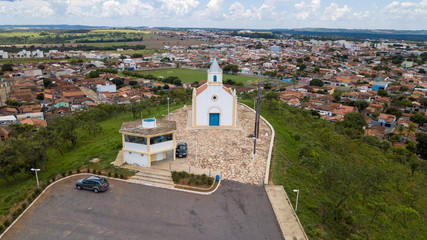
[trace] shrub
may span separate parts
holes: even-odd
[[[118,178],[119,174],[118,176],[118,173],[114,173],[114,177],[117,178]]]
[[[3,225],[0,225],[0,233],[2,233],[4,229],[5,229]]]
[[[194,181],[195,185],[200,185],[200,183],[199,179],[197,179]]]
[[[33,192],[37,195],[41,193],[41,190],[38,188]]]
[[[111,175],[111,172],[108,172],[107,176],[108,174],[108,177],[111,177],[112,173]]]
[[[101,171],[99,169],[97,174],[100,175],[101,175]]]
[[[123,179],[124,179],[124,175],[122,174],[120,174],[120,178]]]
[[[80,173],[80,168],[77,168],[76,171],[76,173]]]
[[[94,174],[96,174],[96,169],[93,169],[92,172]]]
[[[63,177],[67,176],[66,175],[65,171],[64,173],[63,171],[61,175],[63,176],[61,177]]]
[[[69,170],[68,173],[68,175],[72,175],[73,174],[71,170]]]
[[[54,177],[52,177],[51,181],[52,183],[56,181],[56,178]]]
[[[89,167],[87,170],[87,173],[90,173],[91,171]]]
[[[208,178],[207,183],[207,185],[212,185],[213,183],[213,182],[212,178]]]
[[[21,214],[23,210],[20,208],[18,208],[18,209],[14,211],[12,215],[15,220],[20,214]]]
[[[6,229],[10,224],[10,221],[7,219],[6,219],[3,224]]]

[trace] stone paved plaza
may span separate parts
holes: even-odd
[[[255,113],[250,109],[245,106],[238,104],[238,129],[198,129],[197,138],[197,161],[195,154],[195,129],[192,129],[188,119],[191,117],[191,106],[187,106],[174,111],[171,115],[171,120],[177,121],[177,127],[176,138],[177,142],[186,142],[188,145],[188,155],[185,159],[185,163],[192,167],[202,169],[210,169],[214,171],[222,172],[223,178],[244,183],[261,184],[265,176],[269,148],[271,137],[271,130],[265,121],[261,119],[260,126],[260,137],[257,141],[257,146],[254,164],[252,167],[252,156],[253,142],[252,138],[247,138],[245,144],[245,119],[248,119],[247,133],[253,133],[254,129]]]

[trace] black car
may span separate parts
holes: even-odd
[[[187,144],[184,142],[179,142],[176,149],[176,156],[179,157],[186,157],[187,155]]]
[[[79,190],[84,189],[93,191],[97,193],[101,191],[104,191],[108,189],[109,185],[108,181],[104,177],[96,176],[90,176],[90,177],[79,179],[76,183],[76,188]]]

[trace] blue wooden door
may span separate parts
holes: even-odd
[[[210,113],[209,116],[209,126],[219,126],[220,118],[220,114],[218,113]]]

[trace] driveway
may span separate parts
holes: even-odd
[[[271,205],[263,187],[255,186],[229,181],[223,181],[218,191],[211,195],[204,196],[123,182],[110,179],[111,188],[107,191],[99,194],[83,190],[76,190],[74,183],[79,177],[73,177],[56,184],[45,193],[8,232],[1,240],[24,239],[152,239],[267,239],[283,239]]]

